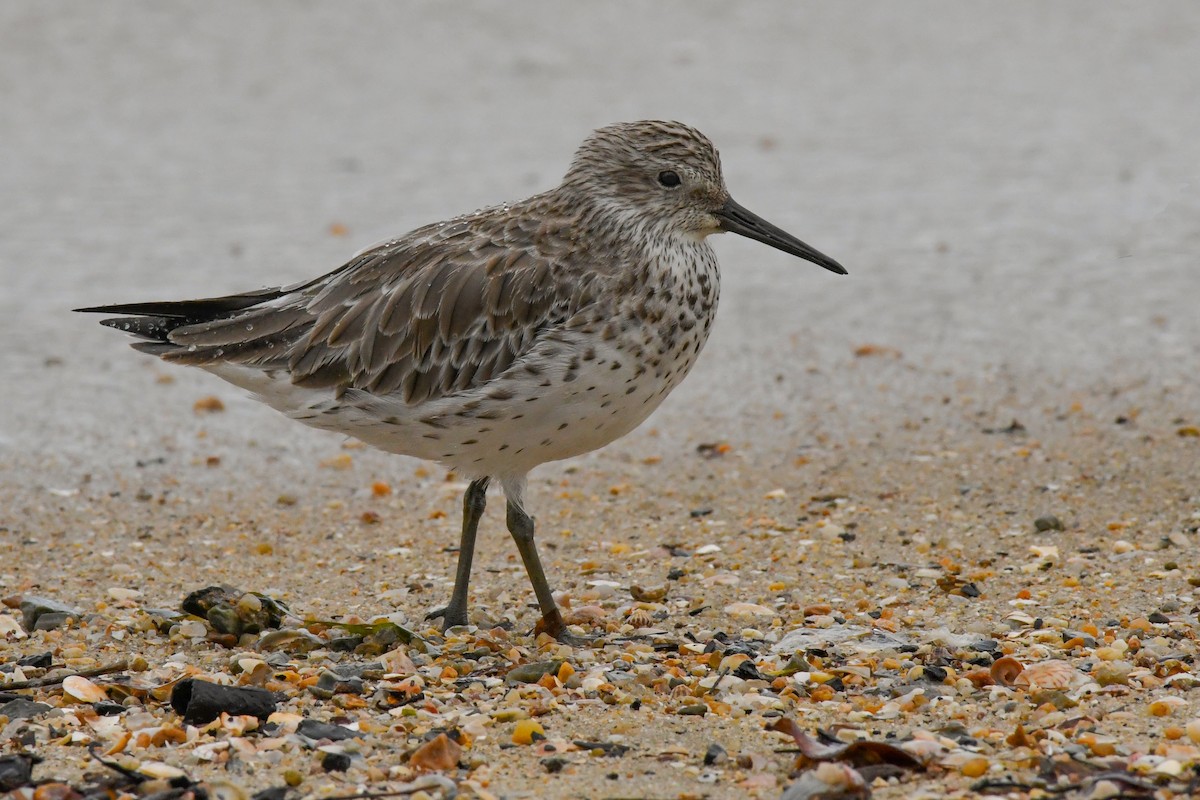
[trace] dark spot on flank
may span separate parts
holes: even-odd
[[[630,386],[630,387],[626,389],[625,394],[627,395],[631,394],[636,391],[637,386]]]
[[[439,429],[443,429],[447,426],[439,419],[433,416],[422,418],[419,421],[423,424]]]
[[[462,441],[462,445],[465,446],[473,445],[478,443],[478,439],[470,439]]]
[[[569,423],[565,422],[563,423],[562,423],[558,426],[558,430],[562,430],[566,428],[567,428]]]
[[[548,446],[552,444],[552,439],[548,438],[547,438],[543,440],[542,441],[540,445],[540,446],[544,447]]]
[[[428,433],[423,435],[423,439],[424,438],[437,441],[441,439],[441,435],[432,433]]]
[[[509,445],[506,443],[501,445],[498,449],[498,451],[504,451],[508,449]]]
[[[494,400],[505,401],[511,399],[514,393],[508,389],[501,389],[497,388],[488,393],[488,397]]]
[[[533,363],[525,364],[525,371],[531,375],[535,376],[539,376],[543,371],[541,367]]]

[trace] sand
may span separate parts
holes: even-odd
[[[519,661],[565,656],[580,675],[605,675],[623,652],[658,678],[677,667],[699,684],[710,667],[688,652],[629,654],[631,585],[670,587],[640,642],[711,642],[714,631],[755,644],[760,670],[778,669],[789,655],[769,651],[788,631],[886,624],[927,650],[878,655],[865,682],[822,698],[820,679],[795,685],[800,698],[743,713],[718,686],[706,716],[678,715],[687,701],[651,687],[643,710],[631,710],[632,686],[610,706],[567,686],[544,688],[540,720],[551,740],[620,738],[635,749],[616,759],[568,753],[569,766],[551,775],[530,746],[508,747],[515,723],[485,718],[452,781],[503,797],[776,797],[793,779],[789,739],[763,728],[783,713],[811,732],[847,724],[851,736],[905,740],[958,723],[976,741],[989,778],[1037,776],[1036,754],[1106,756],[1081,735],[1112,736],[1117,767],[1153,780],[1145,755],[1192,766],[1186,722],[1200,717],[1200,702],[1161,663],[1195,659],[1200,399],[1200,137],[1200,14],[1188,3],[1097,10],[1089,4],[672,4],[339,5],[59,6],[20,2],[0,8],[1,141],[0,348],[0,592],[55,597],[88,613],[87,625],[6,641],[4,658],[53,650],[57,662],[144,655],[150,676],[227,675],[231,651],[215,643],[127,630],[147,606],[176,608],[187,591],[221,582],[279,597],[302,619],[391,614],[414,625],[449,593],[461,482],[438,467],[370,451],[279,417],[213,377],[140,356],[73,306],[225,293],[296,281],[336,267],[360,247],[420,224],[552,186],[587,131],[616,119],[679,118],[705,131],[721,149],[727,181],[737,200],[844,263],[845,279],[734,236],[716,242],[725,272],[718,326],[695,372],[641,429],[600,452],[535,471],[529,492],[552,581],[578,607],[597,607],[613,644],[575,656],[535,644],[529,591],[493,499],[476,564],[475,613],[482,632],[508,618]],[[1063,660],[1093,683],[1103,662],[1129,663],[1132,677],[1099,693],[1079,682],[1067,711],[1021,686],[972,690],[956,681],[972,665],[933,641],[938,630],[999,641],[1023,664]],[[383,728],[348,773],[325,773],[309,750],[287,751],[312,795],[343,795],[408,779],[407,754],[425,733]],[[922,771],[879,782],[876,797],[970,796],[969,747],[952,741]],[[281,784],[282,764],[235,771],[195,759],[194,749],[222,733],[125,753],[257,789]],[[95,765],[81,744],[39,740],[37,777],[77,781]],[[296,713],[396,719],[377,706],[345,710],[305,695]],[[905,697],[909,686],[950,698],[882,715],[873,702]],[[452,721],[466,708],[534,702],[493,695],[445,699]],[[957,673],[939,682],[911,671],[943,656]],[[1006,741],[1018,724],[1049,733],[1027,750]],[[732,754],[714,776],[700,758],[713,741]],[[840,668],[867,658],[850,647],[827,657]],[[1054,514],[1065,529],[1035,532],[1035,518]],[[214,395],[224,411],[193,410]],[[1164,717],[1147,709],[1171,697]]]

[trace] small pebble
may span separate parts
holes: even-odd
[[[1038,532],[1055,531],[1061,531],[1065,530],[1065,526],[1057,516],[1051,515],[1046,515],[1038,517],[1034,521],[1034,527]]]
[[[344,753],[335,753],[331,752],[325,754],[320,763],[325,772],[344,772],[349,769],[352,760],[350,756]]]
[[[712,766],[724,762],[728,757],[727,751],[719,744],[713,743],[707,747],[702,763],[706,766]]]

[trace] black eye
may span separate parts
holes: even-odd
[[[678,186],[681,184],[681,180],[677,173],[673,171],[667,170],[659,173],[658,178],[661,185],[669,188]]]

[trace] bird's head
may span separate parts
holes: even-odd
[[[608,211],[629,219],[648,222],[672,232],[702,238],[712,233],[733,232],[761,242],[843,275],[847,271],[838,263],[733,201],[723,179],[719,154],[709,139],[692,127],[673,121],[643,121],[613,124],[594,131],[579,147],[562,186],[585,196]]]

